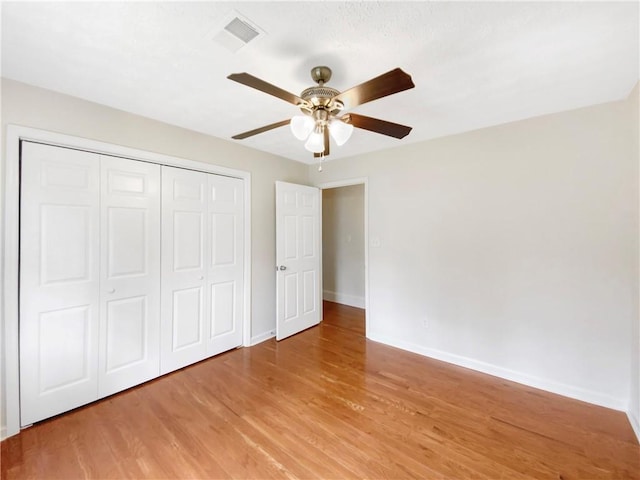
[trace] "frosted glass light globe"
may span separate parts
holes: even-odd
[[[324,151],[324,136],[321,130],[320,131],[316,131],[310,135],[306,143],[305,144],[305,148],[309,151],[316,153],[320,153]]]
[[[338,146],[342,146],[350,137],[354,129],[353,125],[349,124],[337,119],[333,119],[329,125],[330,134],[335,141]]]
[[[299,115],[293,117],[290,122],[290,127],[293,134],[298,140],[306,140],[313,130],[315,125],[314,119],[309,116],[303,115]]]

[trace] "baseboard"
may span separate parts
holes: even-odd
[[[626,411],[628,419],[637,438],[640,444],[640,420],[630,411]]]
[[[327,290],[323,290],[323,299],[329,301],[359,308],[365,308],[365,302],[364,297],[346,294],[331,291]]]
[[[7,433],[6,426],[2,426],[1,428],[0,426],[0,440],[3,440],[7,438]]]
[[[386,336],[368,332],[367,337],[371,340],[422,355],[431,358],[460,366],[518,383],[582,401],[620,411],[626,412],[628,407],[627,401],[609,395],[575,386],[560,383],[544,379],[484,362],[431,348],[425,347],[401,340],[390,338]]]
[[[265,332],[261,334],[251,337],[250,344],[250,346],[253,346],[268,340],[275,337],[276,335],[274,330],[270,330],[272,331]]]

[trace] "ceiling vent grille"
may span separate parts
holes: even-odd
[[[241,16],[237,11],[233,11],[226,18],[223,23],[219,25],[218,29],[213,38],[214,41],[228,50],[234,53],[251,41],[264,34],[265,32],[245,17]]]
[[[233,35],[245,43],[247,43],[259,35],[259,32],[247,23],[236,17],[228,24],[224,28]]]

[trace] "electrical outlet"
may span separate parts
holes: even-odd
[[[428,318],[423,318],[422,323],[423,328],[429,328],[429,323]]]

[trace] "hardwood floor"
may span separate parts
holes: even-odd
[[[590,405],[365,340],[363,310],[325,302],[325,322],[277,344],[273,339],[253,347],[235,350],[55,418],[40,423],[1,443],[2,479],[25,478],[341,478],[471,478],[475,479],[550,478],[557,479],[640,478],[640,449],[624,413]]]

